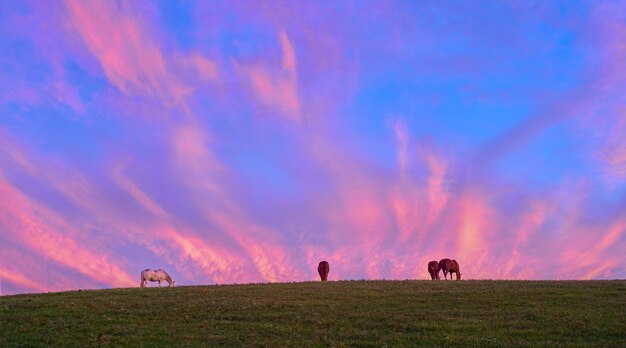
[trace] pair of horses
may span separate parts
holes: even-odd
[[[456,280],[461,280],[461,276],[459,264],[456,260],[452,260],[445,258],[438,262],[436,261],[430,261],[428,264],[428,271],[431,276],[431,280],[439,280],[440,278],[439,272],[443,271],[444,275],[444,279],[447,279],[447,274],[450,273],[450,278],[452,281],[452,273],[456,273]]]
[[[428,264],[428,271],[431,276],[431,280],[440,279],[439,273],[442,269],[444,274],[444,279],[447,279],[447,274],[450,273],[450,278],[452,281],[452,273],[456,273],[456,279],[460,281],[461,277],[460,268],[458,262],[455,260],[451,260],[446,258],[439,261],[430,261]],[[327,281],[329,270],[329,263],[326,261],[321,261],[318,265],[318,272],[322,281]]]

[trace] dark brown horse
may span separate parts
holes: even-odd
[[[452,273],[456,273],[456,280],[461,280],[461,276],[460,269],[459,265],[457,261],[453,259],[452,261],[451,259],[451,265],[449,269],[449,272],[452,279]]]
[[[428,271],[430,275],[432,280],[436,280],[440,279],[439,272],[439,263],[436,261],[430,261],[428,264]]]
[[[318,266],[318,272],[322,281],[327,281],[328,276],[329,272],[329,263],[326,261],[321,261]]]
[[[452,279],[452,273],[456,273],[456,279],[460,281],[461,277],[460,268],[458,262],[455,260],[451,260],[446,258],[439,261],[439,266],[440,270],[443,270],[444,275],[444,279],[447,279],[447,274],[450,273],[451,278],[449,279]]]

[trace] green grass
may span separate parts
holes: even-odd
[[[162,288],[136,288],[9,296],[0,297],[0,346],[98,346],[102,345],[197,346],[394,346],[577,346],[626,347],[626,281],[342,281],[325,283],[319,282]]]

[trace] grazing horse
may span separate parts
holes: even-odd
[[[451,264],[449,268],[449,272],[451,276],[451,280],[452,278],[452,273],[456,273],[456,280],[461,280],[461,276],[460,269],[459,265],[457,261],[453,259],[452,261],[451,259]]]
[[[430,261],[428,264],[428,271],[430,275],[432,280],[438,280],[440,279],[439,270],[439,263],[436,261]]]
[[[450,273],[451,278],[450,278],[452,281],[452,273],[456,273],[456,279],[460,281],[461,277],[460,268],[458,262],[455,260],[451,260],[446,258],[439,261],[439,266],[441,270],[443,270],[444,275],[444,279],[447,279],[447,274]]]
[[[443,271],[444,277],[444,279],[447,279],[447,275],[449,272],[452,260],[445,258],[439,261],[439,269]]]
[[[159,287],[161,287],[163,280],[168,281],[169,287],[173,287],[175,283],[167,272],[161,269],[154,270],[150,269],[146,269],[141,272],[141,280],[140,287],[146,287],[146,281],[156,282],[157,280],[159,283]]]
[[[329,272],[329,263],[326,261],[321,261],[318,266],[318,272],[322,281],[327,281],[328,276]]]

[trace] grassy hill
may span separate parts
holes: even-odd
[[[577,346],[626,347],[626,281],[342,281],[325,283],[319,282],[163,288],[137,288],[70,292],[0,297],[0,346],[82,346],[117,345],[234,346],[445,346]]]

